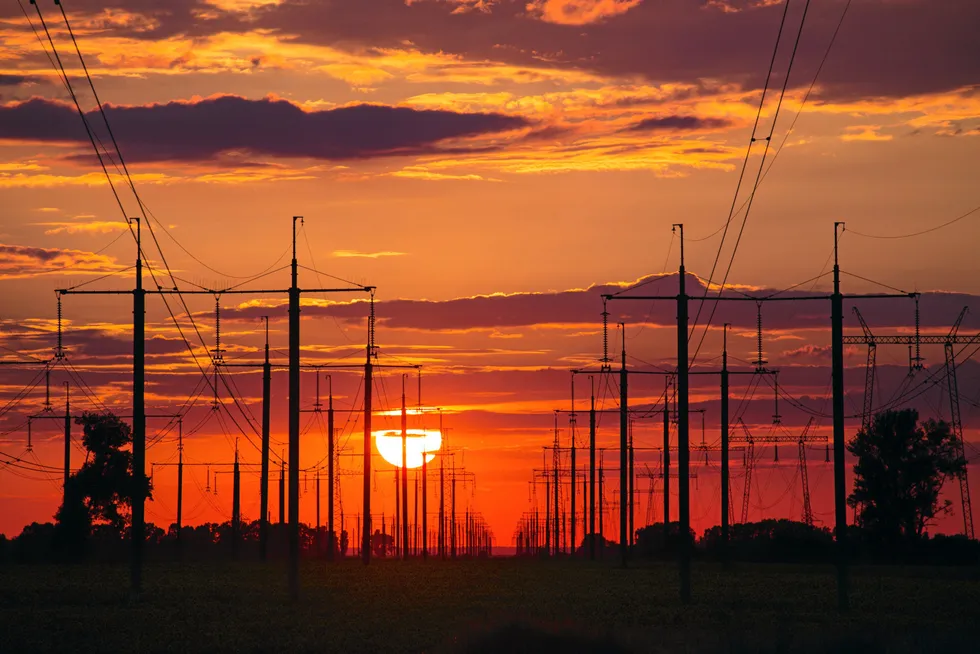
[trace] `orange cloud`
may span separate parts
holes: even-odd
[[[393,251],[365,252],[361,252],[350,250],[337,250],[332,253],[332,256],[340,258],[362,258],[377,259],[383,257],[393,257],[406,255],[408,253]]]
[[[0,244],[0,279],[17,279],[62,273],[68,269],[73,275],[82,274],[106,274],[124,269],[113,257],[77,250]]]
[[[598,22],[625,13],[640,4],[643,0],[533,0],[527,4],[527,10],[529,14],[543,21],[566,25],[583,25]]]
[[[45,235],[68,234],[76,234],[81,233],[98,234],[109,233],[127,229],[127,223],[120,221],[90,221],[88,222],[49,222],[33,223],[36,225],[50,227],[44,231]]]

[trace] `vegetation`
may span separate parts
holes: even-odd
[[[138,493],[150,499],[152,490],[149,478],[144,473],[138,481],[133,474],[133,454],[125,448],[133,444],[130,426],[109,412],[95,413],[86,412],[75,421],[83,427],[82,443],[87,452],[86,462],[69,478],[65,492],[65,499],[55,516],[54,546],[68,556],[78,556],[84,551],[94,527],[98,527],[102,538],[123,535],[129,526],[132,500]]]
[[[965,473],[966,465],[949,424],[941,421],[928,420],[919,425],[917,410],[906,409],[886,411],[875,415],[869,430],[862,429],[848,444],[848,450],[856,457],[854,489],[848,500],[849,505],[858,510],[857,523],[869,537],[882,543],[891,544],[920,539],[937,514],[951,512],[950,500],[940,503],[940,494],[945,481]]]
[[[144,596],[135,604],[129,600],[127,565],[47,566],[7,566],[0,569],[0,647],[5,651],[225,651],[335,651],[339,652],[420,651],[560,651],[564,653],[598,651],[662,652],[975,651],[975,616],[980,597],[980,572],[975,568],[855,568],[852,575],[852,612],[843,618],[837,611],[833,567],[741,564],[726,572],[718,564],[698,562],[693,566],[693,604],[684,607],[678,601],[677,565],[657,563],[621,570],[613,560],[601,563],[491,559],[455,562],[377,561],[366,567],[354,560],[335,564],[307,563],[302,568],[302,599],[297,603],[287,602],[285,565],[223,562],[149,564],[144,572]]]

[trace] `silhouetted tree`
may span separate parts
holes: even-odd
[[[56,514],[59,541],[64,545],[73,546],[89,537],[93,524],[108,526],[114,533],[122,535],[129,523],[132,499],[139,488],[149,500],[152,490],[149,478],[143,473],[138,480],[134,478],[132,452],[123,448],[132,444],[131,427],[109,412],[95,413],[86,412],[75,421],[83,427],[82,442],[88,453],[85,464],[70,477],[65,501]]]
[[[394,540],[390,534],[382,534],[380,530],[375,530],[371,540],[372,544],[372,549],[375,556],[380,557],[386,557],[389,553],[393,552]]]
[[[951,501],[940,502],[941,489],[948,478],[962,474],[965,470],[966,462],[959,452],[955,436],[947,422],[930,420],[919,425],[917,410],[907,409],[886,411],[875,415],[869,430],[862,429],[848,444],[848,450],[856,457],[854,489],[847,504],[858,509],[857,523],[873,538],[885,542],[919,539],[937,514],[950,512]]]
[[[638,556],[645,558],[653,558],[670,554],[677,551],[681,533],[679,522],[671,522],[665,534],[665,528],[663,523],[657,523],[636,529],[635,550]],[[692,528],[689,532],[690,543],[696,542],[695,533]]]
[[[759,522],[751,523],[739,523],[731,525],[728,546],[728,554],[736,559],[773,562],[814,561],[826,560],[832,555],[833,537],[828,528],[808,525],[806,523],[784,519],[768,519]],[[713,526],[705,531],[699,543],[701,548],[710,556],[718,556],[722,553],[721,526]]]

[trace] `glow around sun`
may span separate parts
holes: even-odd
[[[408,429],[406,440],[407,468],[417,468],[422,466],[424,454],[426,462],[432,461],[442,445],[441,433],[437,430]],[[374,432],[374,438],[378,452],[389,463],[397,467],[402,467],[402,439],[400,430],[386,430]]]

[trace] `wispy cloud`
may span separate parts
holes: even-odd
[[[121,221],[89,221],[87,222],[47,222],[35,223],[36,225],[49,227],[44,231],[45,235],[70,234],[104,234],[126,229],[127,227],[126,223]]]
[[[404,256],[408,253],[394,251],[362,252],[351,250],[337,250],[332,253],[332,256],[340,258],[364,258],[377,259],[383,257]]]

